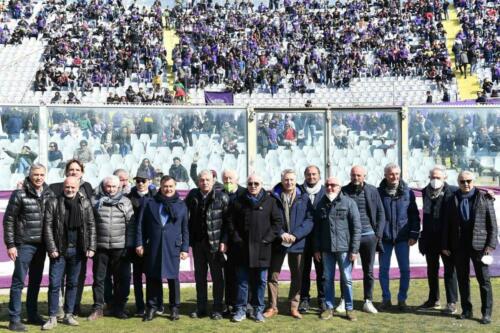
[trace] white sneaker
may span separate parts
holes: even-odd
[[[363,311],[369,313],[375,314],[379,312],[378,311],[373,304],[371,300],[366,300],[363,306]]]
[[[339,305],[335,308],[335,312],[342,314],[346,312],[345,306],[345,302],[344,299],[341,299]]]
[[[41,329],[44,330],[50,330],[56,327],[57,327],[57,317],[55,316],[51,316],[45,323],[42,327]]]
[[[72,314],[66,314],[63,320],[63,323],[67,325],[74,326],[79,326],[78,320],[77,322]]]

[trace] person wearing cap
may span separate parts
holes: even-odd
[[[464,170],[459,173],[458,178],[459,190],[455,192],[455,197],[449,201],[446,210],[446,218],[444,223],[442,244],[443,254],[452,258],[456,267],[462,310],[462,314],[457,318],[462,319],[473,319],[472,305],[470,297],[470,262],[472,262],[480,289],[482,317],[480,321],[483,324],[490,324],[491,320],[493,301],[492,289],[490,279],[489,267],[491,255],[496,248],[497,242],[498,229],[493,200],[474,186],[474,173]]]
[[[156,195],[157,191],[152,187],[150,188],[151,181],[149,173],[139,170],[134,178],[135,184],[131,189],[129,194],[126,195],[129,199],[131,201],[134,213],[134,216],[138,216],[145,200],[152,198]],[[137,255],[136,251],[129,251],[129,257],[132,263],[133,275],[133,281],[135,298],[136,314],[142,316],[145,314],[145,305],[144,301],[142,277],[144,272],[144,258]],[[135,220],[136,224],[138,224],[139,220]],[[160,301],[163,301],[162,297]]]
[[[169,171],[169,176],[175,179],[177,183],[182,182],[189,182],[189,178],[188,173],[186,169],[181,163],[181,161],[179,157],[174,157],[173,159],[173,163],[170,168]]]

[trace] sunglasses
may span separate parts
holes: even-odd
[[[146,179],[142,179],[138,178],[134,181],[136,181],[136,183],[145,183],[148,181]]]
[[[258,182],[248,182],[247,185],[250,186],[258,186],[261,184]]]
[[[328,183],[324,185],[327,187],[335,187],[333,188],[338,187],[341,185],[338,184]]]
[[[462,180],[458,181],[461,183],[459,184],[465,185],[466,183],[468,184],[472,183],[473,180],[472,179],[468,179],[466,180]]]

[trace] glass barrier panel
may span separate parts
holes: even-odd
[[[304,170],[309,165],[315,165],[319,167],[321,174],[325,175],[325,147],[324,124],[326,123],[325,112],[259,112],[257,118],[257,153],[254,166],[256,173],[262,176],[265,188],[270,189],[281,181],[281,172],[285,169],[294,169],[297,175],[297,184],[302,184],[304,180]]]
[[[112,174],[115,169],[122,168],[129,172],[131,184],[138,173],[146,174],[153,179],[153,183],[157,186],[162,175],[172,175],[177,181],[177,189],[189,189],[195,187],[198,172],[204,169],[213,169],[217,174],[221,183],[223,169],[234,169],[242,181],[246,181],[247,165],[247,146],[246,109],[192,108],[188,109],[172,108],[138,108],[124,106],[116,108],[49,107],[49,116],[51,120],[49,134],[49,165],[51,158],[51,145],[56,144],[57,149],[61,151],[63,163],[53,162],[49,182],[62,181],[64,162],[72,158],[77,158],[83,161],[86,167],[84,178],[95,187],[106,176]]]
[[[453,185],[457,185],[457,175],[462,170],[469,170],[475,173],[477,185],[491,186],[498,185],[498,176],[500,172],[500,108],[496,107],[470,108],[459,107],[447,108],[420,108],[416,107],[410,109],[409,128],[409,176],[410,184],[416,187],[424,187],[428,182],[429,171],[436,165],[443,165],[447,171],[447,182]]]
[[[0,144],[0,190],[12,190],[16,189],[18,183],[22,181],[29,173],[30,168],[33,163],[38,162],[39,148],[39,107],[11,106],[0,106],[0,119],[1,123]]]
[[[378,187],[379,183],[383,178],[383,168],[389,163],[400,163],[400,126],[399,113],[394,110],[377,110],[338,110],[332,112],[332,124],[330,140],[330,167],[331,175],[337,177],[343,186],[350,182],[350,171],[352,166],[357,165],[363,166],[367,171],[366,182]]]

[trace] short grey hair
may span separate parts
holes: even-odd
[[[120,169],[116,169],[113,173],[113,175],[117,176],[122,173],[126,174],[128,177],[129,173],[127,170],[126,170],[122,168],[118,168]]]
[[[207,169],[205,169],[201,170],[198,174],[198,179],[202,177],[202,176],[207,174],[210,175],[210,176],[213,180],[214,178],[212,171]]]
[[[232,169],[224,169],[222,173],[223,178],[225,176],[223,175],[229,173],[233,174],[236,181],[240,179],[239,178],[237,171],[236,173],[236,170]]]
[[[105,185],[110,182],[116,184],[118,186],[120,186],[120,180],[118,176],[114,175],[109,175],[111,176],[107,176],[102,180],[103,185]]]
[[[436,165],[431,169],[430,169],[429,173],[429,177],[432,176],[432,175],[434,171],[438,171],[442,172],[442,173],[445,178],[447,177],[446,168],[444,165]]]
[[[401,170],[398,164],[394,163],[388,163],[384,168],[384,175],[388,173],[390,170],[395,169]]]
[[[466,175],[470,176],[472,180],[475,180],[475,174],[472,172],[468,170],[463,170],[458,174],[457,179],[457,181],[464,176],[466,176]]]
[[[32,171],[42,169],[45,171],[46,171],[46,167],[42,164],[37,162],[37,163],[32,164],[29,171],[30,176],[32,173]]]
[[[294,174],[296,177],[296,173],[295,170],[291,169],[284,169],[281,173],[281,179],[283,179],[286,175],[290,174]]]
[[[252,178],[256,179],[258,181],[262,184],[263,183],[263,179],[259,174],[255,173],[252,173],[248,176],[247,181],[247,182]]]

